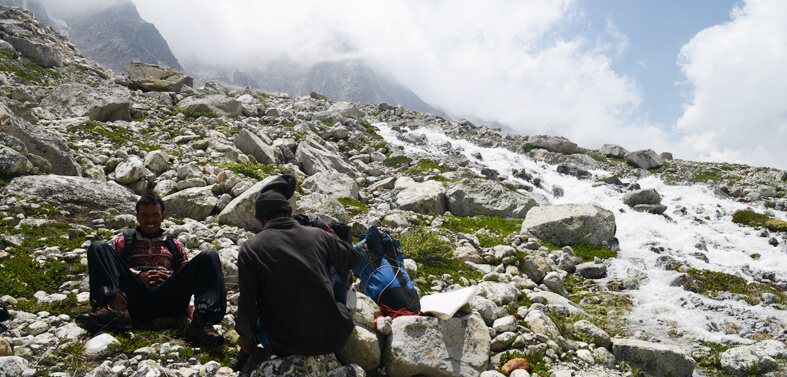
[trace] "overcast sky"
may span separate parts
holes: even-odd
[[[403,0],[264,1],[252,0],[133,0],[144,20],[154,23],[183,65],[196,60],[210,64],[257,65],[285,55],[302,62],[359,57],[395,77],[431,105],[457,117],[468,116],[505,123],[524,135],[547,134],[564,136],[584,147],[597,148],[606,143],[617,143],[630,150],[649,148],[691,160],[736,162],[787,169],[787,0],[486,0],[407,1]],[[107,4],[107,0],[85,0],[87,5]]]

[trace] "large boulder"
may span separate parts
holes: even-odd
[[[624,195],[623,200],[624,204],[633,207],[637,205],[644,204],[660,204],[662,199],[661,195],[654,189],[644,189],[631,192]]]
[[[331,358],[316,356],[308,356],[295,355],[286,357],[273,359],[262,363],[256,368],[256,377],[324,377],[329,375],[329,372],[339,366],[337,361]]]
[[[14,178],[4,189],[21,196],[29,196],[33,195],[43,198],[54,200],[62,204],[74,204],[85,210],[103,210],[112,209],[127,213],[135,213],[135,203],[139,198],[129,190],[114,182],[103,182],[87,178],[53,175],[38,175]]]
[[[383,363],[390,377],[408,377],[420,374],[435,377],[476,377],[487,368],[491,343],[489,332],[483,320],[477,315],[470,315],[460,318],[456,317],[446,321],[431,317],[407,316],[396,317],[393,321],[393,332],[389,337],[383,357]]]
[[[615,144],[605,144],[599,149],[599,153],[605,156],[615,158],[624,158],[629,151],[619,145]]]
[[[267,184],[278,176],[270,176],[257,183],[232,200],[219,214],[217,218],[220,224],[235,226],[242,228],[255,233],[261,231],[263,228],[255,216],[255,199],[258,192]],[[289,200],[294,213],[297,212],[295,201],[295,196]]]
[[[269,165],[277,163],[273,147],[265,143],[261,138],[247,130],[243,129],[236,138],[234,142],[235,146],[242,152],[255,158],[258,163]]]
[[[114,171],[115,175],[115,179],[118,183],[125,184],[129,184],[144,178],[147,172],[143,160],[134,155],[130,155],[127,159],[117,165]]]
[[[485,281],[478,284],[478,295],[486,298],[492,301],[497,305],[502,306],[514,301],[516,301],[520,292],[517,288],[510,284],[489,281]]]
[[[564,204],[566,205],[543,206],[535,207],[529,211],[522,225],[522,233],[527,233],[537,238],[559,246],[573,245],[583,243],[603,247],[608,246],[615,236],[616,227],[614,214],[610,211],[594,205],[578,204]]]
[[[589,321],[584,319],[574,323],[573,328],[573,332],[577,339],[584,341],[588,343],[593,343],[597,346],[608,348],[611,344],[611,339],[608,333],[598,327]]]
[[[209,95],[186,97],[176,105],[182,109],[192,111],[196,113],[206,113],[213,112],[233,118],[242,115],[243,108],[241,103],[235,99],[221,94],[213,94]]]
[[[544,335],[555,341],[561,334],[558,327],[546,314],[539,310],[529,310],[525,318],[525,321],[530,329],[535,333]]]
[[[478,215],[511,218],[524,218],[529,210],[536,205],[536,201],[525,195],[510,189],[498,182],[488,180],[465,178],[448,189],[446,193],[447,206],[449,211],[456,216],[474,216]]]
[[[406,188],[397,194],[396,199],[396,203],[400,209],[426,214],[441,215],[446,211],[445,187],[442,182],[434,181],[427,181],[422,183],[418,183]]]
[[[162,198],[165,202],[167,214],[170,216],[180,218],[190,218],[198,221],[202,221],[212,213],[216,206],[218,200],[213,194],[212,190],[213,186],[206,186],[204,187],[196,187],[183,190]]]
[[[299,210],[302,212],[307,212],[316,214],[323,221],[327,223],[339,221],[344,223],[348,222],[350,218],[343,206],[337,199],[331,196],[317,193],[303,196],[299,198],[298,203]]]
[[[319,172],[324,171],[344,173],[352,175],[356,175],[356,171],[349,163],[345,162],[341,155],[336,151],[331,150],[321,144],[312,138],[308,138],[301,141],[296,150],[295,154],[297,159],[303,167],[303,171],[308,175],[313,175]]]
[[[101,121],[130,120],[131,95],[128,88],[118,85],[106,84],[95,87],[81,83],[71,82],[60,85],[55,90],[41,102],[42,107],[62,116],[67,117],[87,117],[91,120]]]
[[[614,338],[612,340],[613,346],[612,350],[617,361],[625,361],[630,365],[641,369],[646,372],[658,377],[691,377],[696,363],[689,353],[677,346],[646,342],[642,340]]]
[[[36,155],[45,159],[51,164],[51,174],[78,176],[82,176],[82,169],[80,165],[76,160],[72,151],[64,140],[58,134],[54,133],[39,125],[32,124],[21,118],[10,116],[0,117],[0,131],[12,136],[22,142],[27,150],[28,154]]]
[[[351,102],[346,101],[334,103],[327,111],[330,112],[337,112],[345,117],[360,118],[364,117],[366,114],[360,110]]]
[[[642,150],[626,153],[624,157],[627,161],[627,163],[635,167],[641,168],[646,170],[659,168],[663,165],[663,161],[662,157],[652,150],[648,149],[646,150]]]
[[[125,67],[129,75],[131,83],[145,91],[180,92],[184,85],[194,87],[193,79],[174,68],[138,62],[132,62]]]
[[[15,50],[20,54],[31,61],[44,68],[61,67],[64,62],[62,53],[55,44],[38,38],[31,38],[31,31],[23,29],[32,27],[31,23],[20,23],[16,24],[10,23],[4,23],[1,28],[2,30],[2,38],[12,45]],[[23,26],[27,24],[27,27]]]
[[[563,137],[544,135],[529,136],[527,143],[534,147],[538,147],[543,148],[551,152],[566,154],[572,154],[577,153],[578,148],[576,143],[574,143]]]
[[[21,376],[24,371],[28,369],[28,361],[21,357],[17,356],[8,356],[6,357],[0,357],[0,376]]]
[[[328,195],[337,199],[344,197],[351,198],[357,200],[359,196],[359,191],[357,183],[349,176],[341,174],[333,174],[329,172],[319,172],[303,180],[302,185],[303,189],[310,193],[318,193]]]
[[[755,344],[737,347],[728,350],[722,353],[720,362],[723,369],[730,373],[737,375],[749,375],[754,374],[758,375],[773,371],[779,368],[779,362],[775,359],[787,359],[787,346],[782,342],[775,340],[766,340]]]

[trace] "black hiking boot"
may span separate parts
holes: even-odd
[[[186,332],[186,338],[195,343],[208,346],[221,346],[224,342],[223,336],[217,333],[213,327],[213,325],[202,320],[196,312],[195,312]]]
[[[257,348],[255,353],[249,354],[248,359],[239,373],[239,377],[248,377],[254,371],[258,368],[261,363],[270,360],[272,355],[267,349],[263,348]]]
[[[249,358],[250,354],[243,351],[244,350],[239,350],[237,354],[231,361],[228,366],[234,371],[237,372],[241,371],[244,366]]]
[[[131,329],[131,318],[127,308],[127,302],[122,295],[116,294],[114,298],[105,305],[90,313],[78,315],[75,319],[76,324],[86,330],[93,332],[105,330],[127,330]]]

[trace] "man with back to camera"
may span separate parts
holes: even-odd
[[[271,354],[284,357],[290,355],[320,355],[337,351],[343,347],[355,326],[346,306],[335,299],[331,270],[331,266],[341,275],[356,266],[360,260],[352,245],[319,228],[303,226],[291,217],[292,208],[288,200],[295,191],[295,178],[290,175],[281,175],[261,189],[255,200],[255,215],[264,229],[241,245],[238,260],[238,269],[240,294],[235,319],[241,350],[233,365],[236,370],[243,369],[242,375],[249,373],[261,362],[267,360]],[[250,353],[250,360],[244,362]]]
[[[142,196],[136,204],[136,214],[139,226],[127,229],[107,242],[93,242],[87,251],[88,260],[90,292],[90,300],[93,312],[77,316],[75,321],[79,326],[91,331],[108,330],[127,330],[131,328],[132,320],[145,321],[163,317],[174,317],[186,314],[191,296],[195,295],[193,316],[186,333],[187,338],[199,344],[212,345],[223,345],[224,338],[214,330],[213,325],[221,321],[226,313],[226,294],[221,264],[216,251],[203,251],[189,261],[182,243],[170,236],[160,225],[166,216],[164,201],[151,191]]]

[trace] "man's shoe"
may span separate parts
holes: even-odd
[[[223,336],[217,333],[213,327],[213,325],[202,320],[197,313],[194,313],[192,320],[187,329],[186,336],[188,339],[195,343],[211,346],[221,346],[224,342]]]
[[[243,351],[244,350],[239,350],[237,354],[231,361],[228,366],[234,371],[239,373],[249,359],[250,354]]]
[[[127,302],[122,295],[116,294],[114,298],[109,301],[106,305],[99,308],[93,312],[79,315],[74,319],[77,325],[91,332],[106,330],[127,330],[131,329],[131,318],[127,308]]]

